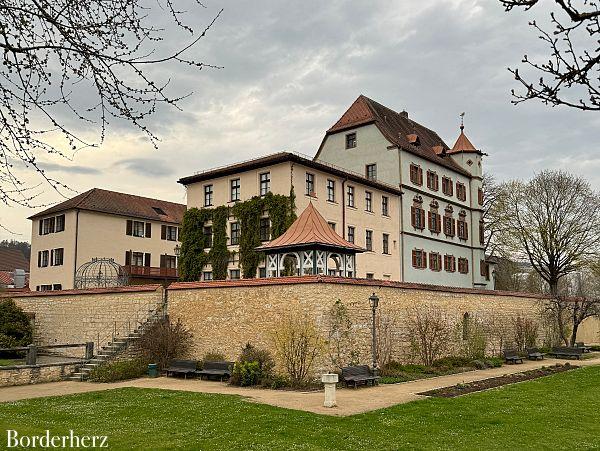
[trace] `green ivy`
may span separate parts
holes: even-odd
[[[213,246],[209,253],[209,258],[212,265],[213,279],[218,280],[222,280],[226,279],[229,260],[232,253],[227,248],[227,228],[229,213],[229,208],[226,206],[219,206],[213,210],[212,220],[213,228]]]
[[[230,209],[226,206],[221,206],[214,209],[206,209],[190,208],[184,215],[181,237],[181,252],[179,262],[180,279],[184,281],[194,281],[199,280],[202,270],[208,263],[212,263],[213,273],[213,280],[226,279],[228,264],[232,254],[227,248],[227,224],[230,213],[237,218],[240,224],[239,259],[243,278],[255,278],[258,266],[263,258],[262,253],[255,249],[261,245],[260,234],[260,222],[263,212],[267,211],[271,224],[271,239],[275,239],[283,234],[296,219],[295,208],[295,197],[293,186],[290,192],[290,196],[278,195],[268,193],[263,197],[254,197],[246,201],[238,203]],[[213,246],[207,254],[204,250],[207,246],[203,231],[205,223],[211,219],[213,223]]]

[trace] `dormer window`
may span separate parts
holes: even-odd
[[[346,134],[346,149],[351,149],[356,147],[357,145],[357,138],[356,131],[352,133]]]
[[[414,133],[412,134],[410,134],[406,135],[406,138],[409,143],[415,146],[419,146],[420,145],[420,141],[418,135]]]
[[[164,216],[167,214],[159,207],[152,207],[152,208],[158,215],[162,215]]]

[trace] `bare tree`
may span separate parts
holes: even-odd
[[[453,329],[449,320],[443,311],[438,307],[427,305],[412,308],[408,313],[407,318],[407,332],[412,350],[419,357],[423,364],[430,366],[437,359],[443,356],[449,349],[452,338]]]
[[[508,190],[505,183],[498,184],[490,173],[484,173],[482,186],[484,194],[482,207],[483,211],[482,218],[484,222],[484,246],[486,255],[496,256],[502,253],[502,242],[501,235],[506,231],[509,218],[506,206]]]
[[[153,4],[137,0],[0,0],[0,122],[0,202],[30,206],[35,194],[32,185],[23,181],[15,166],[31,171],[61,194],[67,186],[44,172],[41,156],[51,154],[66,157],[77,151],[103,142],[109,122],[126,121],[144,133],[156,148],[157,137],[144,122],[162,103],[177,107],[184,96],[171,96],[167,91],[169,80],[160,81],[156,67],[174,63],[198,69],[211,66],[189,57],[191,50],[206,34],[221,12],[205,27],[195,29],[184,22],[183,16],[192,17],[193,11],[182,11],[181,0],[158,0]],[[153,25],[159,14],[164,18],[170,17],[174,30],[188,34],[189,38],[176,37],[180,45],[173,50],[173,42],[165,42],[169,29]],[[98,130],[99,143],[89,142],[81,132],[75,131],[77,123]],[[197,0],[192,0],[191,5],[205,7]]]
[[[526,93],[517,93],[513,90],[514,104],[533,99],[539,99],[545,104],[554,106],[561,105],[579,109],[600,111],[600,46],[598,45],[600,36],[600,3],[594,0],[585,0],[577,2],[570,0],[554,0],[556,10],[550,13],[550,23],[551,31],[546,31],[534,20],[529,23],[539,34],[539,38],[549,46],[550,54],[545,62],[532,62],[526,54],[521,61],[540,75],[537,81],[531,81],[538,76],[523,77],[517,68],[509,68],[516,80],[522,84]],[[499,0],[508,12],[519,7],[529,10],[540,4],[540,0]]]
[[[507,204],[510,221],[502,239],[503,243],[516,258],[529,261],[533,268],[548,285],[552,296],[558,296],[559,282],[563,277],[576,271],[598,255],[600,248],[600,195],[592,190],[588,182],[583,178],[574,176],[562,171],[543,171],[527,183],[514,182],[510,185]]]

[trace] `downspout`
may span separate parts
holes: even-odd
[[[80,210],[76,208],[76,218],[75,239],[74,261],[73,283],[73,288],[75,288],[75,280],[77,269],[78,246],[78,226],[79,214]]]
[[[346,239],[346,202],[345,195],[346,197],[345,186],[346,183],[348,179],[347,177],[342,180],[341,198],[342,210],[342,238]]]
[[[401,281],[404,282],[405,280],[405,275],[404,252],[405,248],[404,241],[403,218],[403,210],[404,206],[403,197],[403,191],[399,196],[399,213],[400,235],[400,255],[401,277]],[[402,168],[401,151],[398,146],[399,168],[399,187],[402,192]]]

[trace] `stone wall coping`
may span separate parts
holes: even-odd
[[[11,370],[23,370],[39,368],[54,367],[70,365],[80,365],[86,361],[84,360],[72,360],[70,361],[56,362],[40,364],[30,365],[20,365],[0,366],[0,371]]]
[[[254,287],[261,286],[307,284],[320,283],[362,286],[370,286],[380,288],[395,288],[453,293],[475,294],[497,296],[507,296],[537,299],[551,299],[550,296],[524,292],[519,292],[452,287],[414,283],[400,282],[387,280],[369,279],[349,278],[320,275],[310,275],[306,276],[298,276],[274,278],[264,278],[229,280],[217,280],[202,282],[174,282],[167,287],[167,291],[189,290],[219,288]]]
[[[146,284],[144,285],[135,285],[119,287],[103,288],[79,289],[58,290],[48,291],[32,291],[17,293],[0,293],[0,298],[14,298],[63,296],[76,295],[87,295],[116,293],[135,292],[153,292],[163,287],[161,284]]]

